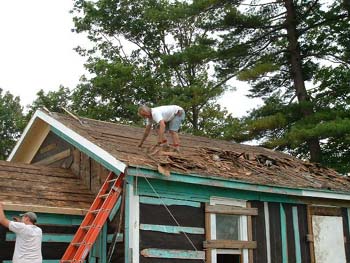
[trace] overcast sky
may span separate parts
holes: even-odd
[[[13,95],[20,96],[23,105],[29,105],[35,98],[37,93],[41,88],[45,91],[56,90],[61,85],[71,88],[75,87],[80,77],[85,71],[83,67],[84,59],[72,49],[87,42],[82,35],[70,32],[73,27],[72,16],[69,12],[73,4],[73,0],[0,0],[0,6],[0,87],[5,91],[10,91]],[[236,116],[241,116],[257,104],[259,100],[249,100],[244,95],[246,88],[246,84],[240,84],[240,88],[236,92],[226,93],[219,102]]]

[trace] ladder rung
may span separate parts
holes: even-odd
[[[109,183],[117,181],[117,179],[113,179],[111,180],[106,181]]]
[[[100,211],[102,210],[100,209],[96,209],[98,210],[92,210],[88,212],[91,212],[89,213],[96,214]]]
[[[71,243],[71,245],[78,247],[82,244],[84,243]]]
[[[109,195],[109,193],[107,194],[100,195],[97,197],[102,198],[107,198]]]
[[[87,226],[82,226],[81,229],[88,230],[93,226],[91,225]]]

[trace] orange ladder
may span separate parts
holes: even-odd
[[[71,263],[69,262],[83,263],[96,240],[99,234],[111,211],[120,197],[122,191],[124,176],[125,176],[122,172],[118,177],[112,172],[110,172],[102,186],[98,194],[90,208],[71,242],[65,252],[59,263]]]

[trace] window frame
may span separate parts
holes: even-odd
[[[217,254],[237,254],[241,255],[241,262],[244,263],[252,262],[252,249],[256,247],[256,242],[252,240],[252,232],[251,215],[257,215],[257,208],[250,208],[250,203],[245,200],[232,199],[217,197],[211,197],[209,204],[207,202],[205,209],[206,240],[204,243],[204,247],[206,250],[206,263],[217,263]],[[216,240],[216,215],[218,214],[236,215],[240,216],[239,223],[239,240]]]

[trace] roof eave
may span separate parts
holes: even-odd
[[[316,189],[294,188],[278,186],[261,185],[237,180],[212,176],[207,176],[195,174],[183,174],[175,173],[171,172],[171,176],[167,177],[153,170],[148,169],[143,167],[133,167],[129,166],[127,169],[127,174],[133,176],[143,177],[155,179],[159,179],[169,181],[187,183],[210,186],[233,189],[249,191],[269,193],[272,194],[288,195],[298,197],[302,197],[323,198],[330,199],[343,200],[350,201],[350,194],[345,192],[337,192],[328,190]]]

